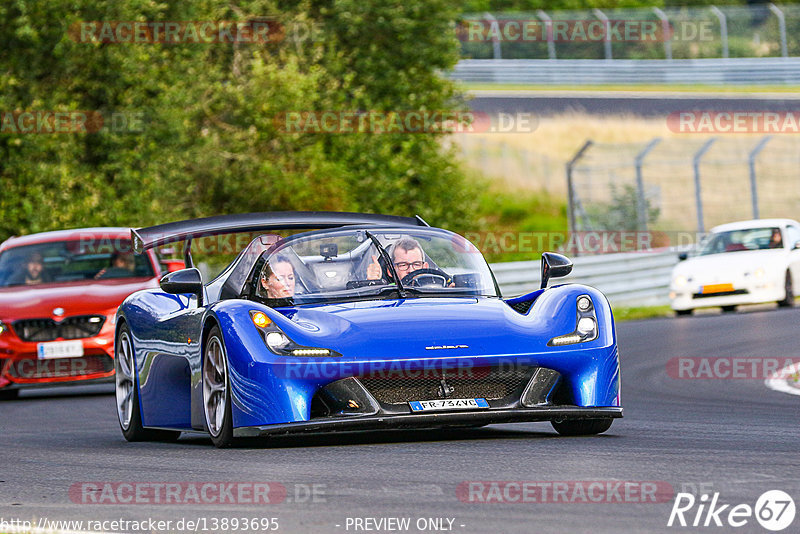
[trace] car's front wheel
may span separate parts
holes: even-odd
[[[174,441],[180,436],[180,432],[176,431],[149,429],[143,428],[139,403],[138,389],[136,385],[133,346],[130,332],[126,324],[122,324],[118,331],[115,348],[115,389],[118,419],[123,435],[127,441]]]
[[[608,430],[612,426],[613,419],[609,418],[601,419],[566,420],[562,421],[551,421],[553,427],[560,435],[569,436],[594,435],[602,433]]]
[[[781,307],[790,307],[794,306],[794,297],[792,279],[790,271],[787,270],[785,277],[785,298],[777,303]]]
[[[206,424],[213,443],[219,448],[230,447],[234,442],[231,408],[230,383],[228,369],[227,357],[220,330],[215,326],[210,330],[205,346],[202,369],[202,379],[203,401]]]
[[[692,314],[692,309],[688,309],[686,310],[675,310],[676,315],[679,316],[688,316]]]

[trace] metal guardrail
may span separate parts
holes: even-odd
[[[800,58],[781,58],[743,58],[675,60],[638,60],[616,59],[612,60],[490,59],[471,59],[459,61],[454,70],[448,74],[451,78],[467,82],[486,83],[518,83],[544,85],[550,84],[565,85],[594,85],[634,83],[657,84],[763,85],[800,84]]]
[[[597,288],[605,294],[613,305],[630,306],[651,306],[668,304],[669,285],[672,268],[678,261],[678,252],[635,252],[581,257],[573,258],[574,268],[569,276],[551,281],[551,285],[567,282],[584,284]],[[540,284],[540,261],[535,261],[496,263],[491,265],[504,297],[521,295],[538,289]]]

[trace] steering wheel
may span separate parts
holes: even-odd
[[[401,285],[409,287],[420,287],[432,285],[442,287],[447,287],[451,282],[451,277],[441,270],[434,268],[423,268],[411,272],[405,275],[401,281]],[[427,282],[422,283],[422,279]]]

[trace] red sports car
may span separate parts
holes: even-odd
[[[58,384],[79,384],[113,380],[114,371],[113,352],[114,327],[117,308],[128,295],[141,289],[158,287],[158,280],[164,272],[183,267],[172,262],[159,263],[156,253],[133,255],[129,228],[89,228],[41,233],[22,237],[13,237],[0,244],[0,399],[15,398],[21,388]]]

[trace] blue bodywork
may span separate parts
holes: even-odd
[[[204,338],[213,325],[220,328],[228,360],[234,430],[311,422],[313,397],[327,386],[339,380],[401,367],[404,371],[522,365],[550,369],[560,374],[559,400],[580,415],[583,408],[615,408],[613,417],[621,416],[619,405],[620,377],[614,320],[606,297],[596,289],[579,284],[566,284],[511,299],[471,296],[396,298],[271,308],[259,302],[238,298],[216,299],[205,297],[203,306],[198,306],[198,296],[169,294],[159,289],[140,291],[130,296],[119,308],[117,326],[127,325],[132,335],[142,424],[146,427],[201,431],[207,428],[204,418],[201,379]],[[335,357],[296,357],[277,355],[267,348],[263,335],[250,318],[253,311],[261,311],[292,340],[300,346],[329,348],[340,355]],[[590,296],[597,319],[598,337],[591,341],[560,346],[547,345],[552,338],[576,331],[577,297]],[[523,313],[511,306],[533,302]],[[541,408],[520,406],[513,410],[533,412]]]

